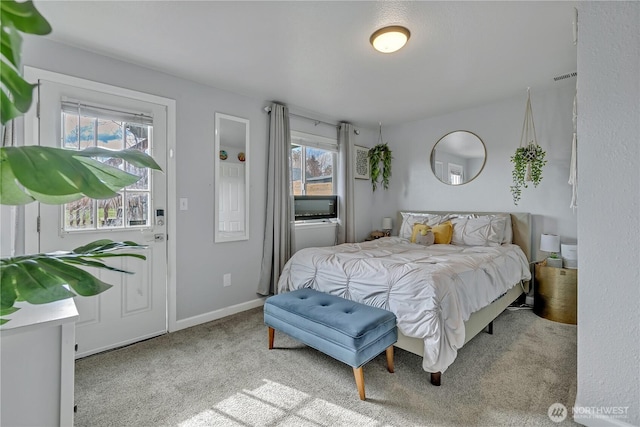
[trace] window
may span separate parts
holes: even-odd
[[[463,183],[464,169],[462,165],[452,164],[454,163],[448,163],[449,180],[450,184],[455,185],[459,185]]]
[[[88,106],[75,102],[63,101],[61,117],[62,126],[61,147],[70,150],[80,150],[90,147],[99,147],[112,150],[133,149],[150,154],[153,133],[152,118],[144,115],[119,112],[105,108]],[[141,177],[137,182],[121,190],[115,198],[103,200],[97,200],[86,197],[63,205],[63,228],[65,232],[86,230],[134,228],[149,227],[151,223],[150,211],[151,189],[149,170],[145,168],[139,168],[121,159],[98,159],[116,168]]]
[[[337,140],[299,132],[292,131],[292,141],[290,159],[290,176],[292,195],[336,195],[335,181],[337,162]]]

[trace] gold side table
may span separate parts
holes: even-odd
[[[577,324],[577,269],[571,269],[548,267],[544,262],[535,264],[534,308],[534,313],[541,317],[554,321],[569,324]]]

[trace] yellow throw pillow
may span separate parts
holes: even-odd
[[[450,244],[451,242],[453,231],[453,226],[450,220],[445,222],[431,227],[435,237],[435,244]]]
[[[413,243],[416,243],[428,246],[434,243],[435,238],[433,233],[428,225],[424,224],[417,223],[413,225],[412,237],[410,241]]]

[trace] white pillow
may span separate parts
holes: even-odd
[[[505,218],[505,226],[502,243],[513,243],[513,232],[512,227],[511,214],[507,213],[498,213],[496,214],[481,215],[475,214],[467,214],[455,215],[455,217],[464,218]]]
[[[460,217],[451,219],[453,226],[453,234],[451,244],[465,246],[499,246],[503,243],[506,218],[494,216],[484,216],[476,218],[464,218]]]
[[[505,226],[504,230],[502,243],[512,243],[513,241],[513,233],[512,226],[511,215],[507,213],[503,214],[496,214],[495,217],[500,218],[504,218],[505,220]],[[494,215],[489,215],[492,216]]]
[[[399,237],[411,239],[413,231],[413,225],[417,223],[432,226],[442,223],[449,219],[449,215],[434,214],[426,213],[401,212],[402,220],[399,231]]]

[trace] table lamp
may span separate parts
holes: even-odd
[[[560,251],[560,238],[558,235],[548,234],[542,234],[540,241],[540,251],[545,252],[549,252],[550,254],[546,260],[547,266],[553,267],[557,267],[562,268],[562,259],[558,257],[557,253]]]
[[[392,218],[390,217],[384,217],[382,221],[382,230],[385,234],[385,236],[390,236],[390,235],[392,228]]]

